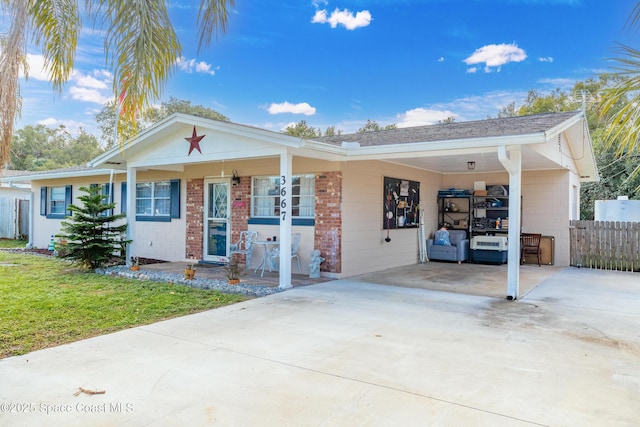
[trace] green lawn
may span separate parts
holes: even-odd
[[[27,353],[36,350],[103,334],[235,303],[246,299],[246,297],[221,293],[217,291],[195,289],[185,286],[116,278],[78,271],[66,261],[30,255],[9,253],[0,251],[0,358]],[[9,247],[9,241],[2,240],[0,247]]]
[[[25,240],[16,240],[6,239],[2,238],[4,239],[0,239],[0,248],[15,248],[22,249],[26,247],[27,241]]]

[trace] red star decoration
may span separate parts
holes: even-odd
[[[184,139],[190,143],[190,146],[188,154],[189,156],[195,148],[196,149],[202,154],[199,144],[200,142],[206,135],[202,135],[198,136],[197,137],[196,128],[194,125],[192,136],[191,137],[187,137]]]

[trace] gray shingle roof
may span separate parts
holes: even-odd
[[[474,121],[402,128],[373,132],[346,134],[330,137],[319,138],[318,141],[330,144],[340,145],[344,142],[358,142],[362,146],[370,146],[409,143],[440,141],[470,138],[482,138],[521,135],[540,133],[549,130],[580,113],[578,110],[569,112],[552,113],[482,120]]]

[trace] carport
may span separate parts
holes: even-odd
[[[512,301],[520,297],[520,233],[523,229],[522,218],[522,174],[526,171],[568,170],[577,177],[578,182],[571,183],[566,194],[562,196],[570,198],[566,221],[568,230],[568,220],[579,217],[579,182],[589,182],[599,179],[587,124],[584,112],[570,112],[461,123],[454,123],[416,128],[397,129],[384,132],[365,133],[325,138],[320,141],[343,144],[349,161],[377,159],[383,158],[398,165],[435,172],[451,178],[451,182],[455,183],[458,176],[470,176],[482,178],[485,174],[508,173],[509,201],[508,261],[506,278],[507,284],[506,298]],[[474,166],[470,171],[471,162]]]

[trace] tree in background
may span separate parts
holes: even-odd
[[[72,212],[72,216],[66,218],[61,224],[61,233],[55,236],[66,243],[60,245],[56,248],[62,257],[72,259],[84,268],[96,269],[110,263],[115,258],[123,259],[124,253],[124,245],[130,242],[125,240],[127,224],[123,222],[118,225],[113,224],[125,218],[126,213],[112,214],[116,203],[107,203],[103,191],[104,186],[80,187],[81,191],[87,193],[77,198],[82,202],[83,206],[71,204],[68,208]]]
[[[589,79],[575,84],[571,91],[567,92],[557,89],[546,95],[531,90],[524,104],[518,107],[514,102],[504,107],[498,116],[505,117],[578,110],[584,106],[592,141],[596,160],[601,178],[599,182],[589,182],[581,184],[581,207],[580,218],[586,220],[593,220],[595,201],[615,199],[620,195],[626,195],[633,199],[640,199],[640,179],[633,176],[633,172],[640,164],[640,159],[636,156],[628,156],[624,158],[615,155],[615,147],[605,142],[607,134],[606,128],[610,118],[609,114],[614,114],[625,104],[623,99],[611,107],[607,114],[601,115],[599,111],[599,103],[601,95],[609,86],[617,84],[619,77],[605,74],[596,79]]]
[[[330,137],[334,136],[338,136],[342,134],[342,131],[338,129],[337,130],[335,126],[329,126],[331,127],[327,127],[325,131],[324,136]]]
[[[124,129],[131,125],[135,126],[137,116],[159,98],[163,86],[175,68],[177,59],[181,56],[182,47],[169,18],[166,1],[134,0],[85,0],[84,7],[90,20],[104,31],[106,62],[113,75],[113,92],[118,103],[119,123]],[[0,2],[3,15],[8,15],[10,24],[8,32],[0,36],[0,167],[9,161],[14,122],[20,113],[21,103],[19,84],[20,71],[28,77],[28,65],[26,59],[27,41],[31,41],[42,49],[46,71],[50,74],[54,89],[61,90],[73,71],[78,38],[82,25],[78,0],[56,1],[32,0],[5,0]],[[234,4],[234,0],[201,0],[196,22],[198,29],[198,50],[210,43],[212,34],[226,31],[228,11]]]
[[[302,120],[297,123],[288,126],[284,129],[283,133],[305,139],[311,139],[318,138],[322,136],[322,132],[320,129],[316,129],[312,127],[307,124],[306,120]]]
[[[81,129],[79,135],[74,137],[62,125],[54,129],[41,125],[29,126],[17,131],[13,137],[10,156],[9,169],[38,171],[83,165],[103,152],[94,136],[87,133]]]
[[[141,130],[165,118],[174,113],[181,113],[217,120],[228,122],[229,118],[214,110],[200,105],[194,105],[189,101],[170,97],[169,101],[162,102],[159,106],[152,106],[145,110],[143,114],[138,118],[135,124],[128,123],[120,126],[119,138],[124,138],[119,142],[123,142],[133,137]],[[95,118],[101,131],[101,140],[107,149],[114,146],[115,138],[116,114],[116,105],[114,101],[110,101],[104,106],[100,112],[96,114]]]
[[[365,125],[362,127],[358,129],[357,133],[376,132],[374,131],[387,130],[396,129],[398,125],[394,124],[387,125],[383,127],[376,122],[375,120],[373,121],[369,119],[368,119]]]

